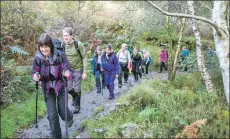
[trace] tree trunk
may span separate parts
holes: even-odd
[[[171,22],[170,18],[171,20],[171,17],[169,16],[165,17],[167,18],[168,32],[168,47],[169,45],[168,54],[168,61],[167,59],[168,63],[168,66],[167,64],[168,68],[168,78],[170,81],[172,74],[172,59],[173,53],[172,49],[173,45],[172,38],[172,29],[170,21]]]
[[[197,23],[195,19],[193,17],[191,20],[191,24],[194,34],[194,35],[196,39],[196,47],[197,59],[199,71],[201,72],[202,78],[205,84],[208,91],[209,92],[214,92],[213,84],[211,78],[211,77],[207,71],[207,69],[205,65],[204,56],[202,53],[201,46],[202,44],[201,43],[200,34],[197,27]],[[190,9],[188,9],[192,16],[193,15],[195,14],[194,6],[193,5],[193,1],[187,1],[188,7]]]
[[[229,2],[227,1],[214,1],[213,13],[212,14],[213,23],[216,23],[218,27],[222,28],[224,29],[219,32],[221,33],[217,33],[217,31],[213,27],[214,38],[216,50],[216,53],[218,57],[220,65],[220,69],[221,69],[224,86],[224,88],[226,99],[229,105],[229,26],[228,21],[229,13],[228,8],[229,10]]]
[[[222,74],[226,99],[229,105],[229,20],[229,1],[214,1],[214,6],[212,16],[212,21],[206,18],[199,16],[192,15],[186,14],[174,13],[170,13],[163,10],[156,5],[151,1],[148,1],[152,6],[164,14],[168,16],[178,17],[185,18],[191,18],[207,23],[213,27],[214,39],[215,43],[216,51],[219,61]]]
[[[177,61],[181,46],[182,35],[184,30],[185,25],[185,21],[186,21],[184,17],[182,20],[182,25],[181,25],[179,37],[178,42],[177,48],[174,60],[172,74],[170,81],[176,80],[175,79],[176,71],[176,67]]]

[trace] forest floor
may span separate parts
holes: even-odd
[[[69,137],[73,137],[74,132],[78,132],[78,135],[74,137],[81,138],[90,138],[90,135],[89,135],[87,130],[81,131],[80,128],[81,123],[86,120],[91,118],[95,118],[94,113],[96,108],[102,105],[104,105],[104,109],[99,113],[101,117],[102,116],[107,114],[111,111],[115,109],[116,105],[116,99],[128,92],[132,86],[134,86],[141,83],[145,80],[153,79],[156,78],[160,78],[163,80],[167,80],[167,76],[169,74],[165,71],[161,73],[153,72],[151,72],[147,75],[145,75],[136,82],[134,82],[134,78],[133,76],[129,76],[128,83],[123,83],[122,88],[118,88],[118,81],[116,78],[115,83],[115,99],[110,100],[108,99],[109,93],[107,89],[103,89],[103,93],[96,93],[96,88],[95,88],[91,91],[87,93],[84,93],[81,98],[81,109],[80,113],[76,114],[74,114],[72,127],[68,128],[68,131]],[[16,132],[14,137],[19,138],[48,138],[52,137],[51,132],[49,125],[48,118],[47,120],[47,115],[45,115],[38,120],[38,128],[35,128],[35,124],[31,125],[25,129],[20,129]],[[63,121],[59,118],[61,128],[62,132],[62,136],[65,137],[65,122]],[[69,96],[68,106],[72,111],[73,107],[74,106],[71,106],[72,99],[70,98],[73,98]],[[183,74],[183,72],[177,72],[177,74]]]

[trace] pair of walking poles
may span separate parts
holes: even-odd
[[[65,86],[65,122],[66,122],[65,126],[65,130],[66,138],[68,138],[67,122],[67,117],[68,103],[68,99],[67,84],[67,78],[63,78]],[[36,110],[35,119],[36,123],[35,124],[35,128],[38,128],[37,122],[38,116],[37,112],[38,114],[38,105],[37,107],[38,99],[38,80],[36,83]],[[38,71],[36,74],[39,75]],[[46,93],[45,91],[44,93]]]

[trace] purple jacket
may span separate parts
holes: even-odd
[[[108,55],[108,59],[106,56],[106,54],[103,54],[102,57],[102,62],[104,77],[104,84],[107,85],[113,83],[114,83],[116,73],[118,76],[119,72],[118,59],[115,53],[113,52],[112,52]]]
[[[33,62],[32,73],[32,77],[37,71],[41,76],[41,85],[43,92],[49,93],[49,89],[50,87],[55,89],[55,92],[58,96],[59,91],[62,89],[64,89],[64,83],[62,80],[62,71],[65,70],[69,70],[70,72],[70,76],[66,79],[68,80],[72,78],[72,69],[64,53],[60,51],[55,49],[54,53],[52,56],[51,55],[47,61],[43,55],[42,55],[40,51],[37,51]]]

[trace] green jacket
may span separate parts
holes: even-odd
[[[79,49],[81,54],[83,58],[83,60],[81,57],[79,53],[74,46],[74,43],[70,44],[66,44],[65,48],[65,52],[68,60],[70,64],[74,71],[75,70],[81,70],[81,69],[83,70],[83,74],[86,74],[87,72],[87,53],[85,48],[81,42],[79,40],[78,42],[78,49]]]

